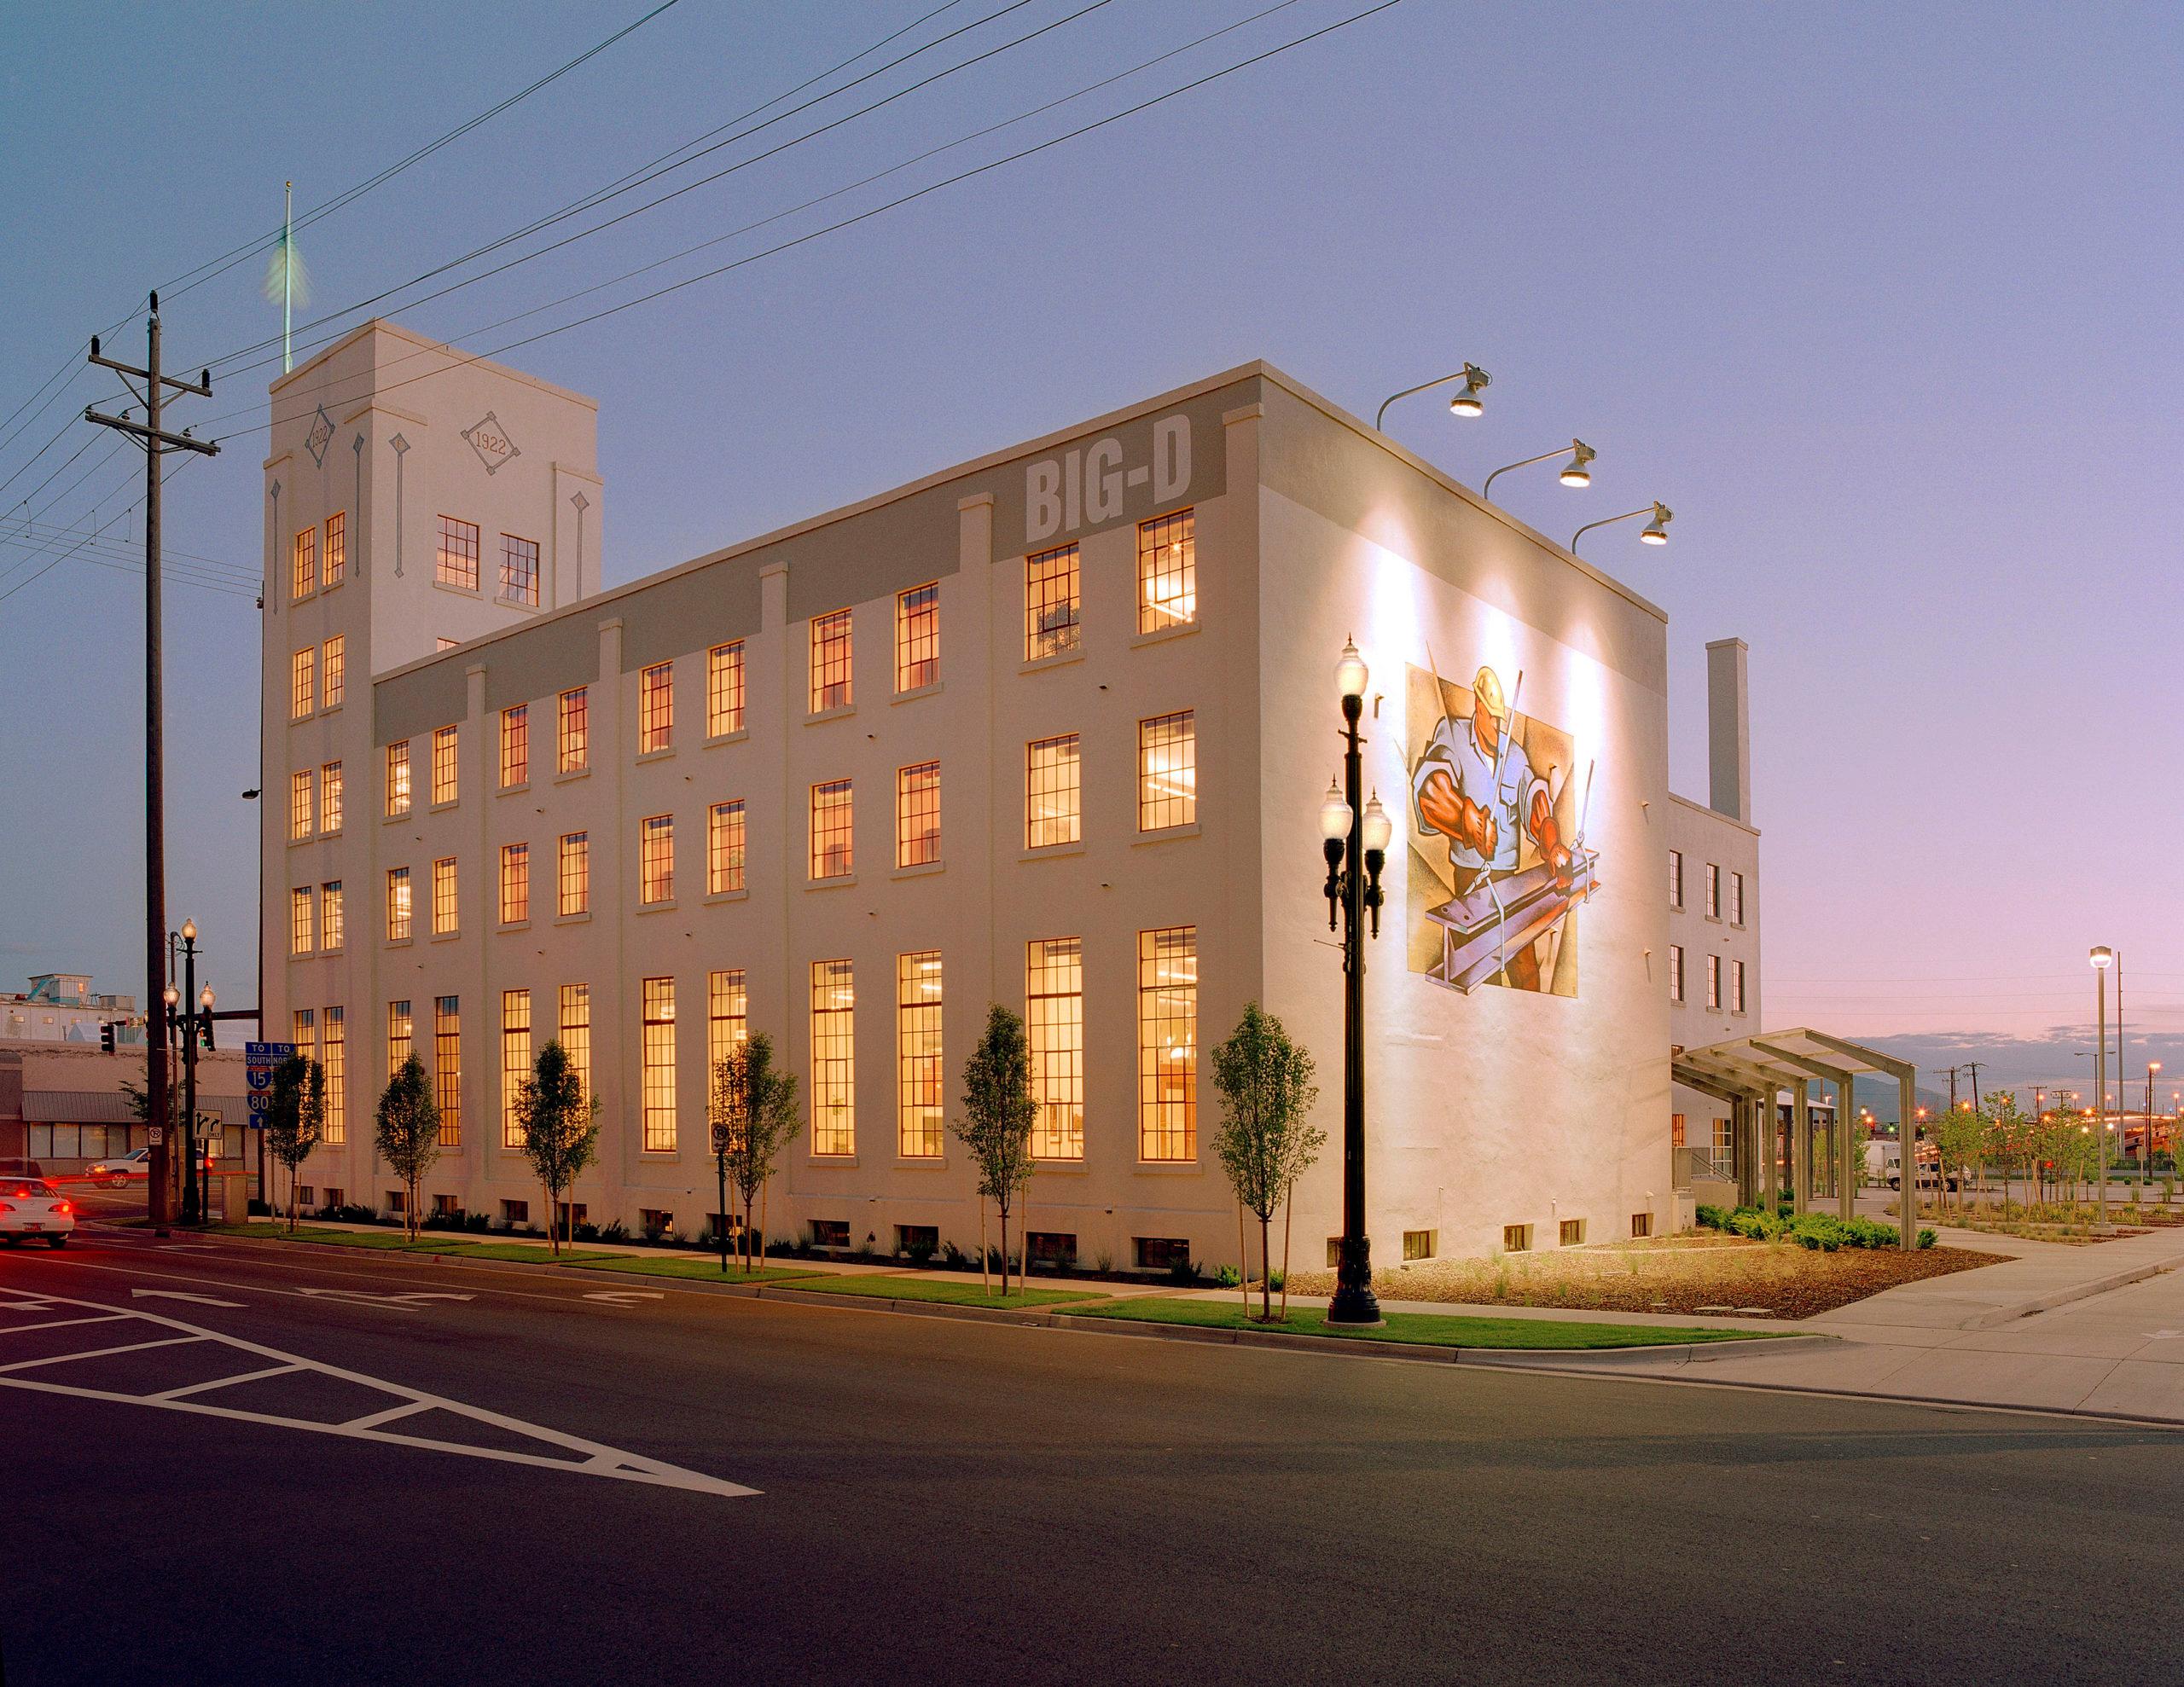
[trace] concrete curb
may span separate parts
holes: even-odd
[[[1683,1364],[1699,1353],[1751,1347],[1753,1342],[1735,1341],[1702,1343],[1658,1342],[1611,1349],[1471,1348],[1308,1335],[1275,1330],[1246,1330],[1162,1323],[1054,1311],[1044,1320],[1055,1327],[1083,1331],[1115,1333],[1188,1342],[1444,1364],[1503,1365],[1509,1368],[1546,1369],[1583,1368],[1582,1360],[1595,1365],[1658,1361],[1669,1356]],[[1757,1337],[1768,1349],[1823,1343],[1838,1339],[1815,1333]]]
[[[1975,1316],[1957,1327],[1967,1330],[1985,1330],[2124,1287],[2184,1267],[2184,1255],[2173,1258],[2146,1263],[2053,1291],[2012,1307],[1996,1308]]]

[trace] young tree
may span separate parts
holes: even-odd
[[[440,1117],[431,1081],[420,1059],[413,1052],[395,1073],[376,1106],[375,1139],[378,1153],[405,1186],[405,1231],[413,1239],[418,1232],[419,1183],[439,1158]]]
[[[522,1151],[545,1191],[550,1249],[557,1256],[564,1238],[572,1240],[573,1208],[566,1220],[557,1223],[562,1194],[595,1159],[599,1130],[597,1099],[585,1093],[581,1076],[557,1039],[549,1041],[536,1057],[531,1075],[520,1085],[514,1109]]]
[[[292,1233],[296,1227],[296,1186],[300,1166],[322,1139],[325,1107],[325,1073],[319,1062],[298,1053],[282,1061],[272,1071],[264,1128],[267,1152],[288,1170],[290,1184],[288,1208],[288,1228]]]
[[[1223,1119],[1214,1148],[1240,1199],[1260,1222],[1262,1242],[1262,1320],[1271,1320],[1270,1225],[1272,1215],[1323,1145],[1326,1134],[1309,1123],[1308,1114],[1317,1096],[1311,1055],[1288,1038],[1281,1023],[1254,1001],[1248,1004],[1234,1033],[1212,1050],[1212,1081],[1222,1103]]]
[[[753,1204],[775,1172],[776,1157],[799,1131],[796,1075],[773,1068],[770,1039],[762,1032],[732,1047],[713,1067],[709,1102],[710,1122],[721,1128],[719,1157],[724,1166],[727,1183],[741,1202],[743,1220],[742,1257],[746,1274],[753,1264],[752,1218]],[[763,1238],[756,1262],[763,1266]]]
[[[1004,1006],[990,1004],[986,1028],[965,1066],[961,1118],[950,1125],[951,1133],[964,1144],[978,1172],[978,1192],[996,1201],[1001,1220],[1002,1293],[1008,1294],[1008,1220],[1013,1200],[1027,1186],[1034,1169],[1030,1140],[1038,1107],[1031,1088],[1028,1041],[1023,1020]]]

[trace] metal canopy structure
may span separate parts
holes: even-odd
[[[1798,1211],[1814,1210],[1811,1197],[1819,1178],[1812,1151],[1808,1087],[1815,1078],[1834,1086],[1837,1097],[1833,1168],[1838,1216],[1851,1217],[1858,1172],[1855,1163],[1853,1080],[1860,1072],[1894,1078],[1899,1088],[1899,1128],[1905,1148],[1902,1199],[1900,1203],[1900,1246],[1915,1249],[1917,1234],[1915,1140],[1910,1131],[1916,1104],[1914,1066],[1872,1048],[1807,1028],[1759,1034],[1671,1052],[1674,1080],[1731,1105],[1740,1194],[1772,1205],[1777,1198],[1778,1097],[1786,1088],[1792,1095],[1792,1196]]]

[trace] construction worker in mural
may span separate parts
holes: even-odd
[[[1489,896],[1518,870],[1521,838],[1530,838],[1560,896],[1569,896],[1578,863],[1561,837],[1548,779],[1535,769],[1526,749],[1512,733],[1512,710],[1493,668],[1482,666],[1472,682],[1472,708],[1467,721],[1443,715],[1414,765],[1412,786],[1420,826],[1447,838],[1456,901],[1484,886]],[[1542,988],[1539,956],[1530,942],[1501,954],[1507,982],[1514,988],[1536,991]]]

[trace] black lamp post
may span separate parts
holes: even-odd
[[[1325,887],[1332,930],[1340,913],[1345,977],[1343,1219],[1336,1290],[1326,1317],[1330,1325],[1375,1327],[1384,1322],[1373,1289],[1366,1218],[1362,1018],[1365,927],[1368,912],[1375,938],[1383,898],[1379,881],[1393,825],[1375,795],[1361,813],[1360,721],[1368,670],[1352,641],[1347,641],[1335,670],[1344,720],[1345,757],[1342,787],[1331,785],[1320,814],[1327,876]]]
[[[183,980],[179,992],[169,987],[170,1020],[174,1023],[173,1010],[180,1004],[181,1053],[184,1101],[182,1109],[183,1178],[182,1223],[198,1223],[207,1209],[198,1183],[196,1131],[197,1122],[196,1062],[199,1022],[195,965],[197,930],[193,920],[186,919],[181,930]]]

